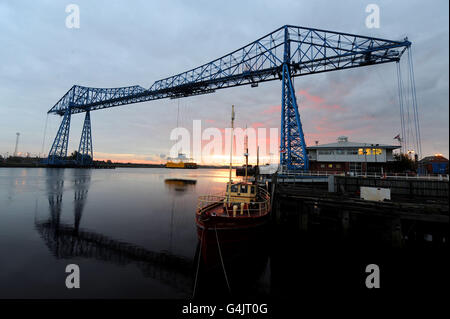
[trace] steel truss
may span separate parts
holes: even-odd
[[[67,156],[67,152],[69,137],[70,128],[71,114],[70,108],[67,108],[64,114],[63,119],[59,128],[56,136],[49,153],[48,158],[48,164],[56,165],[60,164],[65,161]]]
[[[87,111],[86,114],[83,126],[83,128],[77,155],[77,161],[80,165],[84,165],[91,164],[93,160],[93,152],[92,137],[91,130],[90,111]]]
[[[255,86],[262,81],[282,80],[282,113],[280,153],[281,164],[290,169],[308,169],[308,161],[299,113],[292,82],[293,77],[398,61],[404,52],[412,44],[408,40],[396,41],[351,34],[289,25],[285,25],[247,45],[224,56],[191,70],[157,81],[148,89],[138,86],[115,88],[92,88],[75,85],[47,112],[58,114],[66,117],[66,113],[74,114],[118,106],[166,98],[177,98],[212,93],[219,89],[247,85]],[[50,159],[53,150],[53,146],[48,158]],[[60,135],[59,130],[55,142]]]

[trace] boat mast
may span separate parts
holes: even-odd
[[[231,132],[230,155],[230,156],[229,177],[227,203],[230,203],[231,194],[232,174],[232,162],[233,146],[233,142],[234,122],[235,115],[234,110],[234,105],[232,105],[231,127]]]
[[[244,182],[247,182],[248,178],[248,138],[247,131],[247,127],[246,125],[245,142],[245,151],[244,155],[246,159],[245,170],[245,175]]]
[[[259,144],[257,147],[257,167],[259,167]]]

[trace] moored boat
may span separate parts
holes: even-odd
[[[175,168],[190,169],[194,169],[198,168],[198,164],[194,162],[192,158],[188,158],[182,153],[178,153],[178,157],[174,158],[168,158],[168,160],[166,164],[165,165],[166,168]]]
[[[225,192],[219,194],[199,196],[196,214],[196,222],[198,227],[202,229],[230,230],[245,229],[262,225],[266,223],[270,212],[270,195],[263,187],[254,182],[249,182],[246,169],[243,181],[233,182],[231,178],[232,170],[232,155],[233,149],[231,146],[229,179]],[[248,167],[248,146],[246,146],[247,150],[245,154],[246,160],[246,167]],[[232,131],[234,128],[234,107],[233,105],[232,116]],[[246,144],[248,143],[246,136]]]

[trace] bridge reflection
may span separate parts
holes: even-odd
[[[47,169],[47,190],[49,206],[49,215],[47,219],[35,221],[35,228],[55,258],[68,259],[78,257],[91,258],[119,265],[135,264],[142,272],[144,276],[158,280],[180,291],[190,293],[193,285],[193,261],[188,258],[178,256],[166,251],[156,252],[148,250],[143,247],[111,238],[102,234],[82,229],[80,225],[89,190],[91,175],[91,170],[72,170],[72,178],[74,193],[74,221],[73,225],[61,222],[62,203],[64,188],[65,170],[59,169]]]
[[[144,277],[149,277],[167,285],[186,295],[201,299],[216,298],[229,296],[229,291],[225,285],[223,268],[218,253],[218,247],[215,234],[205,234],[204,241],[198,240],[195,256],[188,258],[171,253],[175,199],[193,192],[195,184],[177,181],[165,182],[165,186],[172,195],[170,226],[169,251],[152,251],[137,245],[112,238],[103,234],[85,229],[81,225],[84,209],[86,205],[91,179],[91,170],[47,169],[47,176],[46,185],[49,207],[49,216],[35,219],[35,228],[54,257],[58,259],[89,258],[123,266],[133,264],[140,269]],[[221,250],[223,256],[232,296],[255,296],[261,292],[261,286],[267,294],[268,287],[261,284],[261,278],[267,269],[268,256],[266,235],[262,232],[248,234],[242,233],[238,236],[232,235],[232,241],[219,233]],[[63,194],[69,190],[73,189],[73,223],[61,219],[63,208]],[[196,274],[197,277],[195,296],[193,292]]]

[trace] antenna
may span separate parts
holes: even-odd
[[[247,130],[247,126],[246,124],[245,137],[245,151],[244,155],[246,159],[245,168],[245,176],[244,181],[247,182],[248,180],[248,137]]]
[[[259,144],[257,147],[257,165],[259,168]]]
[[[15,146],[14,157],[16,157],[18,152],[18,145],[20,133],[18,131],[16,134],[16,142]]]
[[[230,201],[231,194],[232,174],[232,164],[233,144],[233,138],[234,124],[235,114],[234,109],[234,105],[232,105],[231,125],[231,133],[230,154],[230,158],[229,177],[228,193],[228,197],[227,201],[229,203]]]

